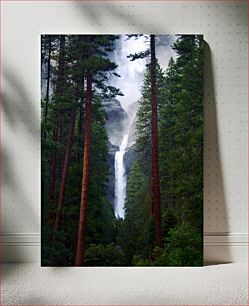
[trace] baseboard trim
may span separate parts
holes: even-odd
[[[248,262],[248,233],[242,233],[212,232],[208,232],[204,234],[204,261],[210,263],[216,263],[237,262]]]
[[[40,234],[38,233],[5,233],[0,235],[0,245],[4,245],[2,246],[9,245],[27,245],[29,246],[31,245],[38,246],[36,245],[40,246]]]
[[[206,232],[208,233],[204,233],[204,245],[234,245],[247,246],[248,244],[248,234],[246,233],[228,233],[210,232],[211,233]]]
[[[204,232],[204,262],[210,262],[222,263],[229,262],[247,262],[248,256],[248,233],[235,233],[213,232]],[[40,233],[2,233],[0,236],[0,245],[2,249],[2,262],[40,262],[40,246],[41,242]]]

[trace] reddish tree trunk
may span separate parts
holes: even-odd
[[[83,126],[82,128],[83,122],[83,109],[81,105],[80,104],[79,117],[79,123],[78,140],[78,145],[77,156],[77,160],[80,161],[82,153],[81,144],[82,146],[83,130]]]
[[[71,153],[73,138],[75,122],[76,114],[76,110],[74,110],[72,116],[72,121],[69,133],[69,137],[65,153],[63,165],[62,175],[60,189],[59,197],[57,207],[55,223],[54,229],[57,230],[59,229],[61,222],[62,208],[64,199],[64,195],[67,177],[69,164]]]
[[[78,236],[76,254],[75,262],[75,266],[82,266],[84,262],[84,250],[85,230],[86,222],[87,204],[88,182],[89,178],[90,160],[90,154],[91,132],[91,114],[92,92],[92,77],[89,75],[87,75],[87,81],[86,104],[86,113],[85,132],[84,153],[83,166],[82,189],[81,193],[80,214],[78,230]]]
[[[156,63],[155,46],[155,35],[150,35],[151,60],[151,105],[152,115],[151,119],[152,135],[152,179],[151,183],[152,193],[152,211],[154,216],[155,226],[155,242],[157,247],[162,247],[162,228],[161,214],[160,191],[160,183],[159,170],[158,147],[158,137],[157,114],[157,88],[156,71],[156,67],[157,61]]]
[[[57,159],[57,155],[55,151],[52,155],[51,162],[51,166],[50,179],[51,177],[50,187],[49,202],[53,202],[55,198],[55,183],[56,171]],[[58,134],[58,127],[54,127],[56,128],[53,128],[53,132],[52,139],[54,143],[57,142]]]

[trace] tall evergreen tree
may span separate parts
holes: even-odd
[[[76,109],[72,109],[71,124],[68,137],[68,142],[65,153],[63,164],[63,168],[59,193],[56,215],[54,229],[58,231],[61,221],[62,208],[64,199],[64,195],[66,183],[68,172],[69,163],[71,154],[73,137],[74,133],[76,114]]]
[[[156,67],[157,61],[156,63],[155,46],[155,35],[150,35],[151,62],[150,66],[151,72],[151,120],[152,142],[152,175],[151,179],[152,199],[152,213],[154,217],[155,227],[155,236],[156,246],[162,247],[162,232],[161,211],[160,186],[159,168],[158,151],[158,128],[157,123],[158,125],[157,112],[157,86]]]
[[[85,64],[86,68],[87,78],[86,105],[85,135],[83,164],[82,185],[80,207],[80,211],[77,246],[75,262],[75,266],[82,266],[84,262],[84,253],[85,231],[87,216],[86,218],[87,210],[87,199],[89,180],[90,158],[91,130],[91,119],[92,97],[92,89],[93,77],[94,75],[96,84],[104,93],[108,94],[109,91],[114,96],[121,93],[113,87],[104,85],[104,81],[106,80],[106,73],[112,71],[117,68],[117,65],[109,60],[106,56],[107,52],[112,50],[113,40],[111,36],[98,36],[94,37],[89,37],[87,41],[88,47],[87,45],[88,51]]]
[[[89,177],[90,161],[90,155],[91,133],[91,115],[92,93],[92,76],[88,71],[87,78],[86,104],[86,116],[85,131],[84,154],[83,164],[82,187],[81,195],[80,210],[80,215],[78,233],[77,248],[76,253],[75,266],[82,266],[84,261],[84,244],[85,236],[84,238],[86,223],[87,204],[88,184]]]
[[[51,65],[51,61],[52,43],[52,37],[53,36],[49,35],[48,42],[48,52],[47,69],[46,84],[46,88],[45,107],[44,118],[45,124],[46,124],[48,113],[48,107],[49,99],[50,89]],[[46,129],[44,133],[44,138],[46,138]]]
[[[65,35],[60,35],[60,47],[59,52],[58,69],[56,85],[55,102],[57,105],[63,96],[64,87],[65,83]],[[57,151],[55,150],[52,155],[51,160],[50,186],[50,188],[49,203],[54,202],[55,198],[56,178],[57,160],[58,156],[57,155]],[[59,128],[61,125],[61,120],[62,114],[58,108],[57,109],[56,113],[55,111],[54,119],[55,121],[52,134],[52,139],[54,143],[57,143],[58,139]],[[55,107],[57,106],[56,104]]]
[[[158,99],[157,94],[157,75],[156,77],[157,64],[155,46],[155,35],[149,35],[150,49],[139,53],[132,54],[128,56],[132,61],[135,60],[147,57],[150,53],[151,62],[150,63],[150,69],[151,81],[150,86],[151,94],[150,98],[151,110],[151,130],[152,152],[151,177],[151,206],[150,210],[152,215],[154,219],[155,229],[155,239],[156,245],[161,249],[163,241],[162,238],[162,231],[161,210],[160,187],[159,167],[158,152],[158,135],[157,102]],[[129,35],[129,38],[133,36],[138,37],[142,35]]]

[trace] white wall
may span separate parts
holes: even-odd
[[[205,260],[209,262],[234,262],[247,260],[248,233],[247,222],[248,213],[247,208],[247,36],[247,1],[132,1],[98,2],[92,1],[84,2],[74,1],[1,1],[2,13],[1,61],[3,102],[2,107],[2,134],[3,168],[1,216],[3,255],[4,261],[40,261],[40,88],[39,72],[40,50],[39,40],[40,34],[61,33],[65,34],[96,33],[156,33],[160,34],[169,33],[202,33],[207,43],[205,65],[205,114],[204,199],[204,223]]]

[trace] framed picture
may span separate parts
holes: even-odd
[[[41,40],[41,99],[42,127],[41,131],[42,151],[42,265],[46,266],[201,266],[203,262],[203,121],[203,35],[139,35],[42,35]]]

